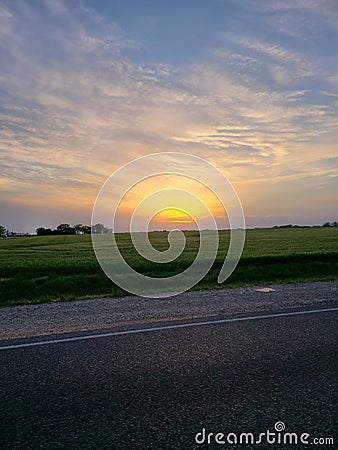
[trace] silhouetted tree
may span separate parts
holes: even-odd
[[[59,224],[56,229],[57,233],[58,234],[65,235],[69,235],[76,234],[76,231],[74,227],[72,227],[68,224]]]
[[[91,232],[91,227],[87,225],[83,225],[83,226],[82,230],[84,234],[90,234]]]
[[[49,228],[40,227],[36,229],[36,234],[39,236],[43,236],[56,234],[56,231]]]
[[[74,227],[74,228],[76,232],[76,234],[83,234],[84,232],[84,225],[82,224],[76,224]]]
[[[108,230],[101,224],[99,223],[92,226],[92,232],[95,234],[100,234],[108,232]]]

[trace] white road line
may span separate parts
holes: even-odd
[[[108,337],[118,336],[168,330],[192,327],[239,322],[264,319],[302,315],[338,311],[338,308],[330,308],[326,309],[322,309],[300,311],[281,313],[260,315],[244,317],[223,319],[219,320],[200,322],[196,322],[147,328],[119,331],[108,333],[88,335],[67,338],[33,342],[9,345],[5,346],[0,346],[0,350],[14,349],[28,347],[38,346],[69,342],[78,341]]]

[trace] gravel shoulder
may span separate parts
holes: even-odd
[[[268,286],[273,290],[269,292],[256,291],[262,287],[256,286],[237,288],[189,292],[173,297],[157,299],[131,296],[120,298],[103,298],[46,304],[9,307],[0,308],[0,339],[12,339],[110,328],[130,326],[174,320],[192,320],[215,316],[215,318],[233,316],[251,313],[267,313],[271,311],[285,311],[299,309],[315,309],[336,307],[338,303],[338,281],[322,282],[273,285]]]

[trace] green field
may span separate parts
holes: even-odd
[[[0,240],[0,306],[66,300],[99,296],[116,296],[126,294],[105,276],[96,260],[89,235],[55,236],[8,238]],[[195,288],[200,289],[229,287],[246,285],[328,280],[338,279],[338,228],[330,227],[324,228],[315,228],[263,229],[248,230],[244,252],[238,267],[228,280],[221,285],[217,283],[217,277],[227,251],[229,232],[225,231],[220,232],[220,249],[216,260],[211,270]],[[182,255],[170,264],[155,264],[144,260],[138,256],[133,248],[128,234],[117,234],[117,240],[122,252],[133,267],[140,272],[147,275],[163,277],[179,273],[190,265],[195,256],[199,243],[198,232],[186,232],[187,246]],[[167,249],[167,232],[152,232],[150,238],[156,249]]]

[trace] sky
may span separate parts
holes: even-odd
[[[2,175],[0,183],[0,224],[11,230],[31,233],[37,226],[54,227],[61,223],[89,223],[94,202],[105,180],[117,169],[135,158],[158,152],[182,152],[202,157],[220,169],[233,185],[242,203],[248,227],[282,224],[319,224],[337,219],[338,189],[337,165],[338,161],[338,0],[285,0],[268,2],[260,0],[69,0],[0,0],[0,152]],[[162,227],[171,220],[185,224],[188,216],[168,211],[157,218]]]

